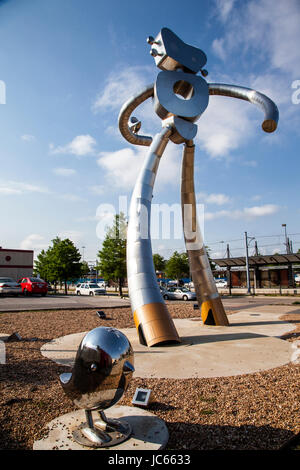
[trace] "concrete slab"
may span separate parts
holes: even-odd
[[[132,426],[132,434],[130,438],[116,446],[97,449],[93,450],[112,450],[116,451],[129,450],[149,450],[155,451],[164,448],[168,442],[169,436],[167,427],[163,420],[146,410],[134,407],[122,406],[117,405],[104,411],[108,418],[113,418],[127,421]],[[50,432],[42,439],[34,442],[33,450],[90,450],[91,448],[81,445],[74,441],[72,437],[72,431],[86,420],[84,410],[78,410],[59,417],[48,423],[47,428]],[[93,417],[98,418],[97,412],[93,412]]]
[[[280,314],[262,313],[246,311],[242,312],[229,316],[230,327],[212,326],[206,326],[198,319],[175,319],[175,325],[182,341],[182,344],[149,348],[139,344],[136,330],[132,328],[122,330],[132,344],[135,354],[135,370],[134,377],[153,378],[177,378],[182,379],[194,377],[221,377],[252,373],[281,366],[290,362],[293,351],[289,342],[277,338],[295,328],[292,324],[279,320]],[[60,364],[72,367],[79,344],[86,332],[59,338],[43,345],[41,349],[41,354]]]

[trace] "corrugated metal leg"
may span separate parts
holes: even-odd
[[[139,334],[140,343],[151,346],[167,342],[180,342],[177,331],[160,292],[153,263],[150,230],[151,204],[154,184],[161,156],[169,140],[172,130],[165,127],[160,133],[156,135],[150,147],[142,169],[135,185],[130,205],[129,220],[127,235],[127,264],[128,286],[131,303],[135,324]]]
[[[181,183],[181,199],[184,236],[190,265],[191,273],[194,285],[199,306],[201,306],[201,316],[204,323],[212,325],[221,325],[228,326],[229,323],[213,277],[205,247],[199,226],[197,221],[195,191],[194,186],[194,151],[195,147],[191,140],[184,145],[182,166]]]

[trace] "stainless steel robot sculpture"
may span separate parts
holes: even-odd
[[[66,395],[71,399],[77,407],[85,409],[86,421],[73,431],[73,438],[82,445],[92,447],[103,447],[116,445],[128,438],[132,430],[130,424],[123,420],[107,419],[103,410],[112,406],[120,400],[127,388],[134,371],[134,359],[132,347],[126,336],[117,329],[109,327],[98,327],[87,333],[78,348],[72,373],[65,373],[60,375],[60,382]],[[99,411],[99,418],[94,423],[92,413],[95,409]]]
[[[154,57],[157,67],[161,69],[154,84],[150,85],[128,100],[123,106],[119,115],[119,129],[125,139],[132,144],[150,147],[135,185],[130,206],[127,240],[127,270],[129,291],[134,319],[141,344],[152,346],[168,342],[180,342],[178,334],[163,299],[158,286],[153,263],[150,233],[150,223],[151,203],[154,184],[161,157],[169,140],[177,144],[183,143],[183,153],[181,183],[181,197],[184,237],[193,281],[204,324],[219,325],[228,325],[228,320],[216,287],[199,227],[197,222],[194,183],[194,155],[195,147],[193,140],[197,132],[196,122],[209,104],[209,95],[220,95],[242,99],[257,105],[265,113],[262,127],[265,132],[272,132],[276,129],[279,115],[276,105],[266,96],[252,89],[231,85],[208,83],[196,73],[200,71],[203,77],[207,76],[207,71],[203,68],[207,60],[205,53],[199,49],[186,44],[167,28],[163,28],[156,38],[149,37],[147,41],[151,46],[150,54]],[[162,120],[162,131],[154,137],[138,135],[142,123],[131,115],[136,107],[149,98],[152,98],[154,110]]]

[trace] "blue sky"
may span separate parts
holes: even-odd
[[[273,1],[269,0],[221,0],[180,2],[175,0],[133,2],[90,0],[84,2],[77,0],[8,0],[0,2],[0,81],[6,85],[6,104],[0,104],[1,162],[0,187],[1,213],[0,245],[9,248],[34,249],[36,254],[56,236],[71,238],[80,250],[85,246],[85,259],[93,261],[101,245],[99,223],[109,222],[109,207],[118,208],[120,196],[129,198],[136,178],[147,149],[130,146],[119,134],[117,120],[120,107],[132,93],[153,82],[158,72],[146,41],[147,36],[157,34],[162,27],[169,27],[184,41],[205,51],[207,58],[208,82],[230,83],[253,88],[267,95],[276,102],[280,113],[279,127],[274,134],[267,135],[261,130],[262,113],[249,103],[223,97],[210,97],[209,106],[197,123],[195,170],[198,203],[204,204],[204,224],[205,242],[211,246],[214,256],[222,256],[229,240],[233,256],[243,254],[243,232],[256,237],[262,253],[285,251],[282,223],[286,223],[294,249],[300,248],[299,170],[300,108],[296,86],[300,76],[300,4],[298,0]],[[180,147],[170,143],[160,165],[154,195],[153,203],[180,204]],[[160,121],[153,111],[150,101],[135,113],[143,121],[142,132],[152,135],[160,129]],[[184,250],[182,239],[153,239],[153,251],[168,257],[175,249]]]

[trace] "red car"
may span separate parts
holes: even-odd
[[[38,278],[32,277],[26,277],[18,281],[21,286],[23,295],[32,294],[40,294],[45,297],[48,291],[48,287],[47,283],[43,280]]]

